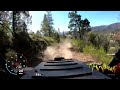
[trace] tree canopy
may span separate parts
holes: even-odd
[[[78,38],[83,39],[83,37],[85,33],[86,32],[90,31],[90,23],[88,19],[86,17],[83,21],[81,18],[81,15],[78,14],[77,11],[71,11],[73,12],[69,12],[68,17],[69,19],[70,17],[70,19],[69,23],[68,28],[70,28],[71,32],[73,32],[75,38],[80,37]]]

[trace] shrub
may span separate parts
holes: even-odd
[[[102,46],[104,50],[106,52],[108,52],[109,48],[109,42],[107,36],[99,34],[91,33],[89,35],[89,40],[92,45],[97,49],[100,49]]]
[[[98,50],[93,47],[93,45],[89,45],[89,46],[86,45],[84,49],[83,48],[84,53],[89,54],[97,58],[98,60],[99,61],[103,63],[108,64],[111,62],[112,58],[112,57],[107,55],[107,54],[102,47],[99,49]]]
[[[72,39],[72,42],[71,42],[73,46],[80,47],[84,47],[85,46],[85,42],[82,40],[76,39]]]
[[[85,41],[77,39],[72,39],[71,44],[72,42],[73,47],[77,48],[77,49],[81,51],[79,52],[83,52],[83,48],[84,48],[86,44]]]
[[[9,35],[7,35],[8,33],[8,31],[4,28],[0,26],[0,51],[4,58],[5,56],[6,50],[10,47],[10,43],[12,43],[11,39]]]
[[[15,54],[16,56],[16,51],[14,50],[8,49],[6,54],[5,55],[7,60],[15,61],[16,57]]]

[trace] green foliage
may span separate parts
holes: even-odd
[[[53,35],[55,37],[47,37],[41,35],[40,31],[35,34],[36,33],[28,33],[27,25],[31,22],[30,21],[31,18],[28,11],[14,11],[9,15],[12,15],[8,18],[11,18],[11,21],[6,17],[7,15],[7,13],[5,12],[0,12],[0,54],[4,55],[6,58],[7,59],[11,60],[15,60],[14,55],[15,57],[16,52],[19,53],[23,54],[28,60],[29,61],[34,62],[35,60],[31,59],[34,57],[39,54],[39,57],[44,50],[45,50],[48,45],[51,45],[55,43],[59,42],[60,38],[58,34],[56,32],[51,26],[52,26],[52,20],[50,16],[51,15],[46,16],[46,20],[48,20],[47,25],[48,23],[48,36],[49,36],[49,27],[51,30],[51,36]],[[14,26],[12,30],[10,28],[10,24],[12,20],[12,23]],[[44,30],[46,30],[46,26],[44,24],[43,26]],[[14,16],[14,18],[11,17]],[[5,16],[6,18],[4,18]]]
[[[72,39],[71,44],[72,42],[73,47],[81,51],[82,52],[83,52],[83,48],[84,48],[86,44],[85,41],[77,39]]]
[[[76,49],[81,50],[82,49],[85,54],[89,54],[96,58],[97,60],[103,63],[109,64],[111,62],[112,58],[111,56],[108,56],[103,47],[100,47],[98,50],[92,43],[86,44],[88,43],[82,40],[76,39],[72,39],[72,42],[71,42],[74,48],[78,48]],[[93,33],[92,35],[94,35]],[[92,36],[91,35],[91,37],[92,37]],[[91,40],[92,40],[92,39],[91,38]],[[93,43],[94,43],[94,42],[93,41]]]
[[[60,37],[58,33],[56,33],[56,37],[55,37],[58,44],[60,41]]]
[[[9,33],[8,29],[4,27],[5,24],[8,28],[9,26],[9,24],[7,23],[2,24],[4,25],[0,25],[0,53],[4,56],[6,55],[4,54],[8,51],[6,51],[10,46],[12,42],[12,38],[10,34]]]
[[[7,53],[5,54],[6,58],[6,60],[8,60],[15,61],[16,57],[15,54],[16,56],[16,51],[12,49],[7,49]]]
[[[49,40],[48,42],[44,37],[37,34],[32,34],[31,39],[32,37],[33,42],[34,41],[38,51],[44,51],[49,44]]]
[[[97,34],[91,33],[89,33],[89,38],[90,44],[91,42],[94,46],[98,46],[96,44],[96,40]]]
[[[41,35],[41,34],[40,30],[37,30],[36,34]]]
[[[29,49],[30,47],[31,40],[28,33],[23,31],[17,33],[17,38],[13,38],[14,49],[16,47],[18,49],[20,49],[24,51],[25,50]]]
[[[62,34],[62,38],[66,38],[65,32],[63,30]],[[69,34],[70,34],[70,33],[69,32]]]
[[[85,33],[90,31],[90,21],[89,23],[88,19],[81,20],[81,15],[77,14],[77,11],[71,11],[73,12],[69,12],[68,17],[69,19],[70,17],[70,19],[69,23],[68,28],[70,28],[71,31],[73,36],[74,36],[74,38],[80,37],[78,38],[83,39],[83,37]],[[77,29],[78,29],[78,30],[77,31]],[[78,33],[78,34],[77,35],[77,33]]]
[[[76,11],[71,11],[73,12],[69,12],[68,17],[69,18],[70,18],[68,29],[69,27],[71,31],[72,30],[77,27],[81,19],[81,17],[82,16],[78,15]]]
[[[83,45],[84,45],[84,41],[82,40],[76,39],[72,39],[72,42],[71,42],[73,46],[75,46],[79,47]]]
[[[53,21],[51,12],[49,11],[47,11],[47,15],[45,14],[44,13],[44,17],[41,25],[42,27],[40,31],[41,31],[44,36],[53,36],[54,30],[53,26],[51,25],[53,25]]]
[[[109,51],[108,52],[109,54],[113,54],[116,53],[116,52],[118,49],[114,47],[110,47]]]
[[[89,54],[97,58],[97,60],[98,60],[103,63],[108,64],[111,62],[112,58],[112,57],[107,55],[107,54],[104,50],[103,48],[98,49],[98,50],[93,47],[95,46],[91,45],[87,46],[87,44],[84,49],[83,48],[84,53]]]
[[[109,42],[107,38],[108,37],[103,35],[92,33],[87,34],[89,35],[89,39],[88,39],[91,44],[97,49],[101,49],[99,48],[103,47],[105,52],[108,52],[109,48]]]
[[[52,15],[51,11],[47,11],[47,17],[49,25],[49,36],[52,36],[53,30],[53,25],[52,27],[53,23]]]
[[[44,14],[44,18],[41,25],[42,26],[41,30],[40,30],[43,35],[45,36],[49,36],[49,28],[50,30],[49,25],[48,19],[46,14]]]
[[[14,25],[13,29],[13,33],[16,33],[18,31],[23,31],[27,32],[28,28],[27,30],[27,25],[33,23],[31,21],[31,17],[29,13],[29,11],[13,11],[12,14],[13,18],[12,22],[13,20],[13,25]]]
[[[106,39],[104,39],[103,43],[103,47],[106,53],[107,53],[110,47],[109,45],[109,41]]]
[[[53,45],[57,43],[56,39],[52,37],[42,37],[47,41],[48,45]]]

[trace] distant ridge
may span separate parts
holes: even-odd
[[[104,25],[92,27],[92,32],[109,32],[116,31],[120,31],[120,23],[115,23],[108,25]]]

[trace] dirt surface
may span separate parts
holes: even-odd
[[[78,60],[87,64],[91,63],[102,64],[96,60],[97,59],[93,57],[88,54],[81,53],[79,50],[71,50],[72,47],[74,49],[76,47],[72,46],[71,41],[70,39],[65,39],[65,40],[61,42],[57,45],[55,46],[51,46],[47,47],[47,48],[44,53],[44,59],[43,57],[44,61],[49,60],[54,60],[55,57],[64,57],[66,59],[70,59],[70,58]]]
[[[79,61],[83,62],[87,64],[91,63],[102,64],[99,62],[94,58],[90,55],[85,54],[80,52],[76,52],[75,51],[71,52],[73,53],[73,59],[75,59]]]

